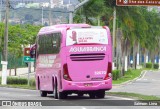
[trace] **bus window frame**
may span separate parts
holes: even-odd
[[[37,47],[37,51],[36,49],[37,56],[36,56],[38,59],[39,54],[45,55],[48,54],[59,54],[60,52],[60,51],[62,44],[62,36],[63,38],[61,31],[57,31],[59,32],[55,32],[43,34],[38,35],[36,41]],[[55,39],[53,38],[57,36],[53,36],[53,33],[54,34],[60,34],[59,37],[60,35],[59,40],[59,44],[57,45],[60,45],[56,47],[59,47],[58,52],[52,53],[39,53],[39,47],[40,49],[39,44],[39,40],[42,35],[45,35],[45,39],[47,37],[53,37],[51,38]],[[54,50],[53,43],[52,45],[52,46]],[[52,36],[46,36],[48,35],[52,35]],[[46,48],[46,47],[45,46],[45,48]]]

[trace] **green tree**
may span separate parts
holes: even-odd
[[[104,0],[91,0],[88,2],[78,10],[77,9],[76,14],[74,18],[74,22],[76,23],[80,23],[85,22],[89,24],[96,25],[97,25],[97,17],[100,17],[104,15],[106,10],[105,3],[104,5]]]
[[[29,24],[25,25],[21,25],[17,24],[18,25],[9,25],[8,43],[8,52],[9,52],[8,54],[13,57],[12,60],[13,61],[14,59],[15,76],[16,74],[17,63],[16,59],[22,56],[23,55],[23,51],[24,47],[28,46],[35,43],[35,40],[38,32],[41,27],[42,26],[34,26]],[[2,53],[3,44],[4,34],[4,24],[0,23],[0,25],[1,29],[0,27],[1,32],[0,30],[1,38],[1,45],[2,45],[0,49]]]
[[[118,49],[121,49],[122,62],[118,62],[123,64],[122,65],[122,72],[124,76],[124,69],[125,57],[129,55],[133,55],[134,59],[133,58],[134,66],[135,70],[136,68],[136,57],[138,50],[138,44],[142,50],[142,52],[145,56],[147,53],[147,51],[149,51],[152,58],[152,62],[154,61],[154,57],[158,54],[159,50],[159,44],[160,30],[159,32],[160,24],[160,18],[157,12],[153,10],[154,11],[148,11],[147,7],[126,7],[128,6],[122,7],[116,6],[116,0],[101,0],[97,1],[93,0],[90,0],[90,1],[77,11],[76,14],[74,21],[78,23],[84,22],[84,17],[86,22],[93,25],[97,25],[96,21],[97,17],[101,17],[101,25],[108,23],[111,30],[111,32],[113,27],[111,22],[113,18],[113,11],[115,7],[117,11],[117,20],[116,28],[119,28],[119,31],[121,31],[123,37],[117,38],[116,37],[117,43],[121,42],[121,47]]]

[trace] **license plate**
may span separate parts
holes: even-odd
[[[84,83],[84,86],[89,87],[89,86],[93,86],[93,83]]]

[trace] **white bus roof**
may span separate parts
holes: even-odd
[[[90,25],[86,24],[57,24],[59,25],[48,26],[41,28],[38,34],[39,35],[53,32],[54,31],[60,31],[65,28],[76,27],[85,27],[83,28],[87,27],[85,28],[90,27],[92,27]]]

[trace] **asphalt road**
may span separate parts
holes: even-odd
[[[88,95],[86,95],[83,97],[79,97],[76,95],[69,96],[68,99],[62,100],[55,100],[53,94],[51,94],[46,97],[40,97],[39,92],[39,91],[34,90],[22,89],[14,88],[10,88],[0,87],[0,104],[1,106],[3,101],[7,101],[12,102],[11,104],[15,106],[2,106],[2,109],[29,109],[50,109],[54,107],[54,108],[63,109],[65,108],[70,109],[107,109],[105,108],[114,109],[138,109],[136,108],[145,109],[160,109],[156,106],[139,106],[133,106],[134,103],[135,102],[131,101],[133,99],[118,97],[112,96],[108,96],[106,95],[104,99],[90,99]],[[29,106],[21,107],[23,106],[25,102],[39,102],[38,107],[27,107]],[[20,104],[16,104],[19,102],[21,102]],[[42,108],[41,106],[42,104]],[[131,104],[132,106],[130,106]],[[41,101],[42,100],[44,101]],[[48,106],[45,106],[46,105]]]
[[[46,97],[40,97],[39,92],[39,91],[34,90],[22,89],[14,88],[10,88],[0,87],[0,105],[2,105],[2,101],[6,101],[17,102],[15,103],[21,102],[21,104],[27,102],[38,102],[43,107],[37,106],[39,107],[31,107],[27,106],[23,107],[19,106],[21,107],[14,106],[16,107],[8,106],[2,106],[2,109],[29,109],[53,109],[53,107],[56,109],[67,109],[105,109],[107,108],[112,109],[160,109],[160,107],[158,106],[133,106],[136,101],[132,101],[131,99],[119,97],[111,96],[106,95],[104,99],[90,99],[88,95],[86,95],[83,97],[79,97],[76,95],[69,96],[68,99],[62,100],[55,100],[53,94],[51,94]],[[112,92],[128,92],[139,93],[147,95],[151,95],[160,96],[160,72],[156,71],[157,72],[153,72],[149,71],[151,72],[146,72],[142,77],[131,83],[127,84],[123,86],[119,86],[113,87]],[[39,101],[42,100],[44,101]]]
[[[65,101],[69,100],[67,101],[78,100],[76,101],[81,100],[79,101],[88,100],[86,101],[91,100],[97,100],[95,99],[90,99],[88,95],[84,95],[83,97],[79,97],[75,94],[69,95],[67,99],[68,100],[55,100],[54,98],[54,94],[50,94],[46,96],[48,97],[40,97],[39,91],[35,90],[22,89],[16,88],[12,88],[0,87],[0,100],[48,100],[61,101]],[[104,99],[96,99],[99,100],[133,100],[129,98],[116,97],[114,96],[108,96],[106,95]]]
[[[123,85],[119,86],[115,86],[112,90],[109,91],[113,92],[126,92],[137,93],[145,95],[151,95],[155,96],[160,97],[160,71],[148,71],[144,73],[142,77],[133,82]]]

